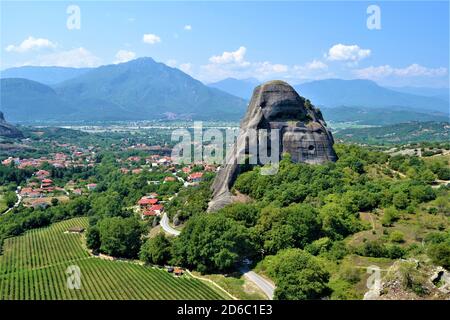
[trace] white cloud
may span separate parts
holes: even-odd
[[[136,55],[135,52],[124,50],[120,50],[116,53],[115,57],[116,59],[114,62],[115,64],[120,63],[122,63],[135,59]]]
[[[8,52],[16,52],[21,53],[36,49],[47,48],[55,48],[57,44],[55,44],[49,40],[44,38],[35,38],[31,36],[21,42],[18,46],[14,45],[9,45],[4,49]]]
[[[328,69],[328,65],[323,62],[319,60],[314,59],[313,61],[306,63],[305,68],[308,70],[324,70]]]
[[[77,67],[95,67],[101,64],[101,59],[96,56],[81,46],[80,48],[43,55],[38,56],[36,59],[25,63],[22,65],[48,66]]]
[[[371,66],[366,68],[354,70],[354,74],[360,78],[371,79],[375,80],[390,77],[438,77],[447,75],[448,70],[444,67],[434,68],[429,68],[422,66],[418,64],[412,64],[404,68],[395,68],[389,65],[375,66],[377,67]]]
[[[290,79],[294,81],[309,79],[320,79],[329,78],[335,75],[328,71],[328,65],[322,61],[315,59],[311,61],[301,65],[295,65],[291,68],[289,74],[286,76]]]
[[[165,64],[173,68],[177,68],[184,72],[188,74],[192,74],[193,64],[188,62],[184,63],[178,63],[178,61],[174,59],[170,59],[166,61]]]
[[[222,53],[222,55],[213,56],[209,58],[209,62],[216,64],[226,64],[233,63],[241,65],[249,65],[247,64],[249,63],[244,60],[246,52],[246,48],[242,45],[240,48],[235,51],[228,52],[226,51]]]
[[[174,59],[171,59],[167,60],[165,64],[173,68],[175,68],[176,67],[178,62],[176,62],[178,61]]]
[[[189,31],[193,30],[192,29],[192,26],[190,25],[185,25],[184,28],[184,30]]]
[[[190,63],[183,63],[179,65],[179,69],[183,71],[184,72],[189,74],[191,72],[192,68],[192,64]]]
[[[268,76],[281,73],[284,73],[288,71],[288,66],[283,64],[274,64],[270,62],[266,61],[265,62],[261,62],[257,63],[254,64],[254,69],[256,73],[259,77],[263,76]]]
[[[161,42],[161,38],[158,36],[154,34],[144,34],[143,37],[143,42],[146,43],[151,44],[155,44]]]
[[[326,56],[328,60],[333,61],[345,61],[356,62],[368,57],[371,53],[371,49],[361,49],[358,45],[354,45],[334,44],[329,50]]]
[[[300,79],[322,78],[326,75],[330,76],[330,73],[327,73],[328,65],[319,60],[313,60],[303,65],[298,65],[290,66],[285,64],[275,63],[268,61],[259,61],[251,62],[246,60],[245,56],[247,51],[246,47],[242,46],[234,51],[225,51],[220,55],[216,55],[209,58],[209,63],[205,65],[200,66],[200,73],[196,76],[206,82],[211,82],[230,77],[241,79],[253,77],[262,81],[275,78],[282,79],[289,79],[293,81]]]

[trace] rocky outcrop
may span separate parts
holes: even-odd
[[[308,100],[302,97],[288,84],[282,81],[270,81],[255,88],[246,114],[240,125],[240,133],[234,146],[224,165],[220,169],[212,185],[213,197],[209,205],[208,211],[215,211],[235,201],[235,197],[231,194],[230,190],[239,172],[240,165],[237,160],[240,155],[256,156],[259,164],[260,155],[251,153],[247,139],[249,131],[264,129],[270,132],[274,129],[279,129],[279,138],[278,161],[283,153],[289,153],[294,162],[302,162],[312,164],[320,164],[330,161],[337,161],[337,156],[333,149],[334,140],[331,133],[327,127],[320,111],[313,106]],[[258,138],[257,144],[265,143]],[[273,148],[268,144],[269,154]]]
[[[21,138],[24,136],[23,135],[20,130],[19,130],[10,124],[5,121],[4,117],[3,112],[0,111],[0,135],[1,137],[14,138]]]

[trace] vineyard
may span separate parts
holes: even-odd
[[[74,299],[223,299],[230,298],[209,284],[185,275],[178,279],[164,270],[145,266],[131,262],[118,260],[110,261],[91,256],[84,247],[81,235],[65,232],[71,227],[87,227],[87,218],[76,218],[57,223],[47,228],[33,230],[28,232],[23,236],[11,238],[5,241],[3,254],[0,258],[0,300],[26,300],[33,299],[37,300]],[[68,289],[66,269],[71,265],[79,266],[81,273],[81,289]]]

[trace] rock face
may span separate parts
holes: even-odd
[[[320,111],[313,106],[309,101],[302,97],[288,84],[282,81],[270,81],[255,88],[246,114],[240,125],[240,133],[231,153],[220,169],[212,185],[213,197],[209,204],[208,211],[215,211],[235,201],[235,197],[231,194],[230,190],[239,172],[240,166],[237,161],[239,154],[255,156],[250,150],[246,137],[251,130],[265,129],[269,132],[274,129],[279,129],[279,148],[278,159],[280,159],[283,153],[289,153],[294,162],[302,162],[312,164],[320,164],[330,161],[337,161],[337,156],[333,149],[334,140],[331,133],[327,127]],[[268,150],[272,149],[269,143]],[[258,139],[258,145],[262,142]]]
[[[10,124],[5,121],[4,117],[3,112],[0,111],[0,136],[10,138],[19,138],[23,137],[22,133],[16,128]]]

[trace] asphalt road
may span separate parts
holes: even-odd
[[[266,295],[270,300],[272,300],[274,295],[275,286],[270,282],[262,277],[256,273],[252,271],[247,268],[242,268],[241,271],[246,278],[251,281],[261,289]]]
[[[171,227],[169,223],[169,220],[166,213],[164,212],[160,222],[160,224],[162,228],[166,233],[176,236],[178,236],[181,232]]]
[[[246,267],[242,267],[241,271],[246,278],[252,282],[263,291],[270,300],[274,299],[273,298],[275,287],[273,284],[256,273],[250,270]],[[160,224],[162,228],[166,233],[176,236],[178,236],[181,232],[175,229],[170,226],[168,217],[166,213],[164,213],[161,219]]]
[[[14,206],[10,208],[2,214],[6,214],[8,213],[15,208],[17,208],[20,204],[22,200],[22,196],[21,196],[19,191],[20,191],[19,187],[16,191],[17,201],[14,205]]]

